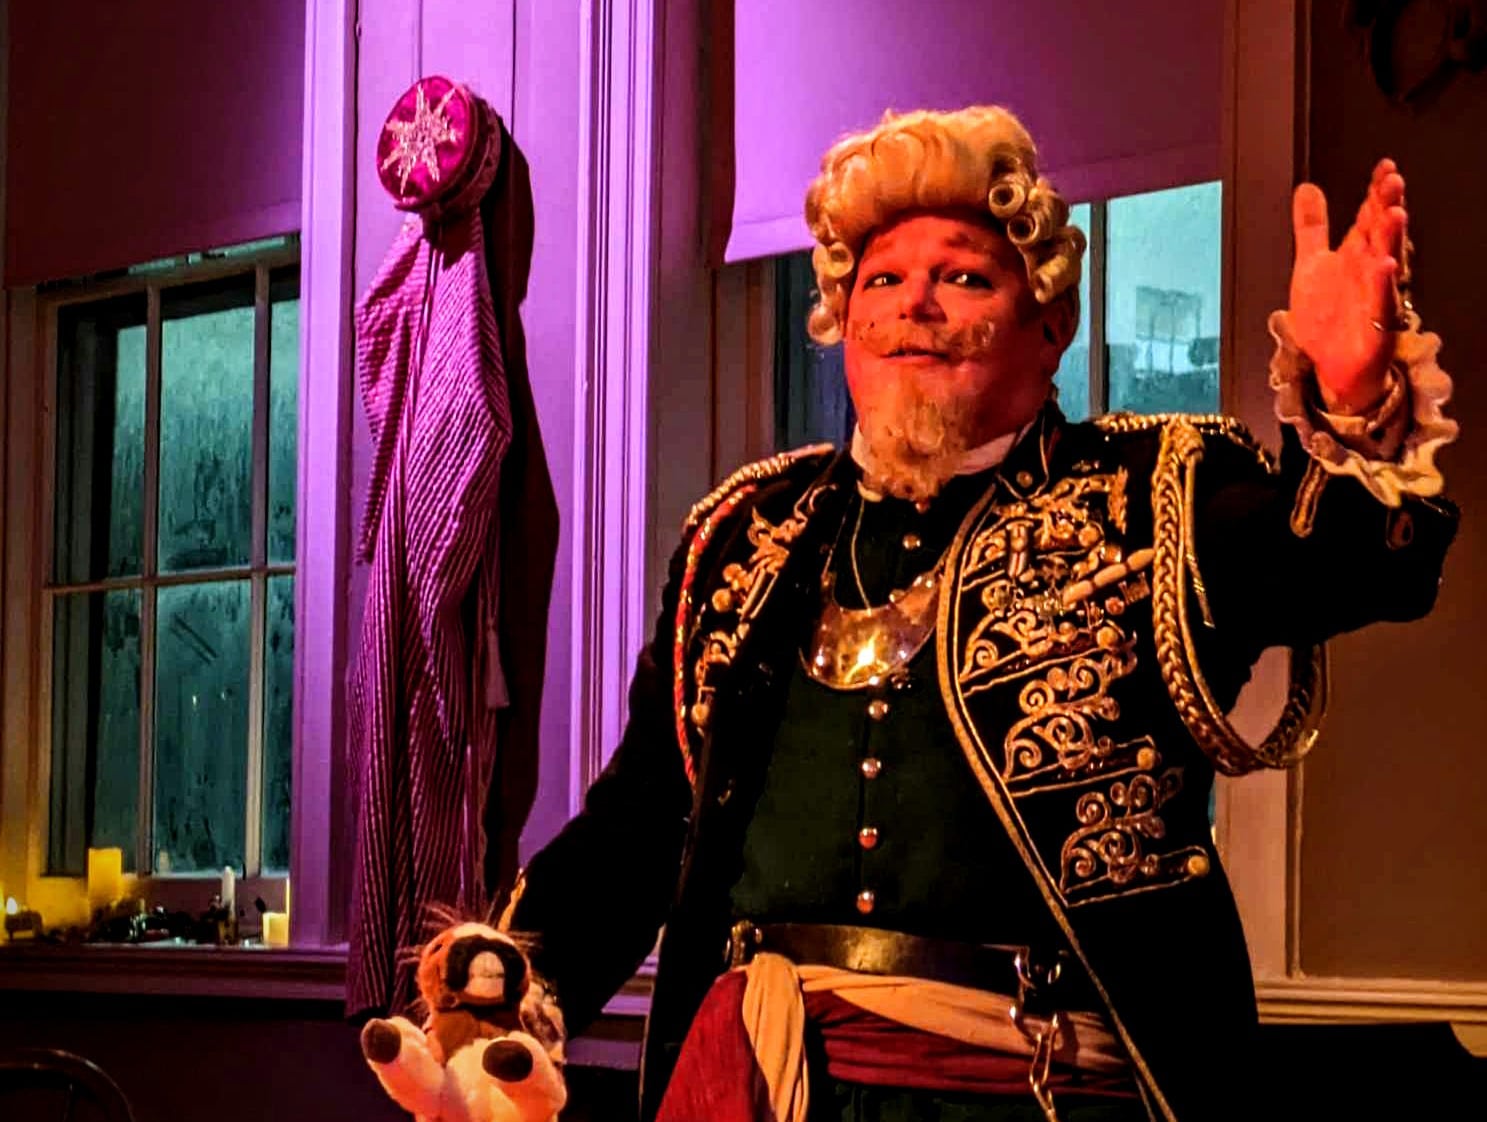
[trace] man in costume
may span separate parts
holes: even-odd
[[[1378,164],[1352,230],[1331,250],[1321,192],[1305,184],[1295,197],[1296,260],[1288,310],[1271,317],[1278,348],[1270,373],[1285,439],[1278,464],[1229,418],[1114,416],[1072,425],[1052,401],[1051,380],[1075,327],[1082,238],[1015,117],[996,107],[898,115],[831,148],[806,200],[820,297],[809,327],[823,345],[841,341],[859,425],[850,449],[807,448],[742,469],[693,509],[673,561],[656,637],[639,659],[624,740],[575,819],[528,866],[504,922],[535,935],[534,967],[551,980],[572,1032],[591,1019],[664,933],[643,1064],[642,1115],[672,1120],[1215,1119],[1237,1111],[1256,1014],[1246,946],[1206,816],[1213,776],[1293,763],[1310,744],[1321,699],[1321,641],[1377,619],[1414,619],[1430,609],[1456,522],[1433,457],[1456,429],[1439,411],[1451,388],[1408,300],[1403,181],[1389,160]],[[1260,745],[1245,744],[1224,719],[1260,651],[1291,646],[1291,692],[1279,727]]]

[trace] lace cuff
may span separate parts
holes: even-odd
[[[1436,362],[1441,340],[1435,333],[1418,331],[1417,324],[1397,333],[1395,357],[1389,371],[1388,392],[1381,403],[1364,415],[1331,414],[1322,409],[1310,359],[1298,348],[1291,334],[1287,311],[1275,311],[1267,323],[1277,348],[1270,365],[1269,383],[1275,392],[1275,414],[1281,422],[1293,427],[1309,455],[1329,474],[1355,477],[1380,503],[1397,508],[1405,496],[1430,497],[1441,493],[1445,481],[1434,459],[1439,448],[1457,439],[1458,422],[1444,416],[1441,408],[1451,397],[1452,381]]]

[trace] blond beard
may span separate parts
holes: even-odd
[[[906,371],[858,407],[864,485],[869,489],[917,503],[933,498],[958,469],[970,444],[968,429],[973,414],[972,401],[957,395],[944,372],[920,370]],[[897,319],[859,323],[852,331],[853,338],[868,352],[882,357],[909,348],[939,352],[947,368],[985,353],[992,345],[996,330],[992,322],[974,322],[952,329],[940,324]]]
[[[915,503],[932,499],[957,471],[970,445],[966,430],[970,412],[968,403],[951,396],[932,394],[913,377],[902,377],[860,414],[858,425],[862,438],[860,448],[865,487]]]

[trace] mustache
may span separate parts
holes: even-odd
[[[883,321],[869,321],[856,325],[852,331],[852,339],[878,358],[910,353],[934,354],[953,364],[979,357],[990,349],[995,333],[995,324],[984,320],[954,328],[949,328],[936,324],[895,319]]]

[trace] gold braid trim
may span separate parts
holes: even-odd
[[[1147,432],[1157,429],[1164,429],[1173,421],[1183,421],[1205,435],[1220,435],[1254,454],[1259,465],[1268,473],[1277,472],[1277,466],[1271,454],[1253,435],[1244,423],[1233,417],[1221,414],[1196,414],[1174,413],[1140,414],[1120,412],[1102,415],[1093,419],[1093,423],[1105,434],[1120,435]]]
[[[736,470],[708,495],[692,506],[683,523],[683,535],[690,535],[713,510],[733,491],[744,485],[779,476],[800,460],[835,452],[834,445],[824,443],[807,446],[775,455],[746,465]]]
[[[1285,707],[1275,727],[1259,746],[1248,744],[1225,718],[1201,673],[1189,620],[1188,589],[1193,588],[1206,619],[1207,606],[1198,572],[1194,522],[1194,485],[1197,466],[1204,454],[1203,434],[1194,418],[1177,415],[1162,420],[1162,436],[1152,483],[1154,553],[1153,566],[1153,629],[1160,672],[1171,697],[1188,730],[1219,772],[1236,776],[1265,767],[1282,768],[1298,763],[1315,744],[1326,703],[1326,662],[1324,645],[1291,649],[1290,680]]]

